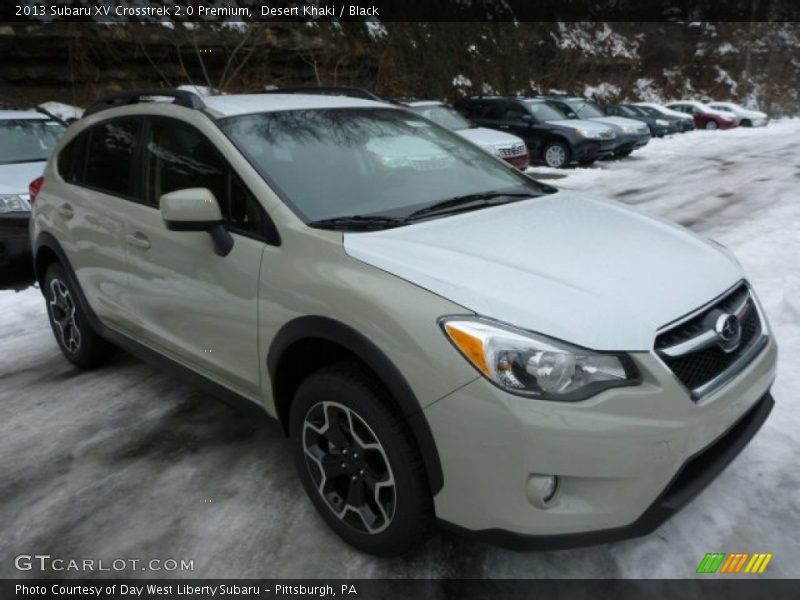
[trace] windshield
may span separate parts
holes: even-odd
[[[556,108],[544,102],[537,102],[527,101],[526,103],[530,112],[537,120],[546,122],[563,120],[567,120],[568,117]]]
[[[596,106],[595,104],[582,101],[568,101],[567,103],[580,118],[587,119],[607,116]]]
[[[0,164],[5,164],[46,161],[54,147],[65,130],[64,126],[57,121],[40,119],[14,119],[10,120],[0,120]]]
[[[382,109],[341,109],[285,111],[231,117],[221,123],[222,128],[282,198],[306,223],[355,215],[380,215],[402,217],[446,199],[507,189],[524,190],[532,196],[542,194],[548,188],[517,172],[455,134],[407,110]]]
[[[443,126],[454,131],[466,129],[472,127],[471,123],[461,116],[458,112],[451,108],[439,105],[432,105],[428,106],[411,106],[410,110]]]
[[[637,106],[633,108],[640,110],[643,114],[653,117],[659,117],[663,116],[663,113],[656,109],[652,107],[646,106]]]
[[[621,105],[618,105],[618,108],[621,113],[626,116],[641,116],[641,113],[634,109],[633,108]]]

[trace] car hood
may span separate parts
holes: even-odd
[[[345,251],[353,258],[393,274],[456,303],[477,314],[597,350],[649,351],[659,328],[715,298],[744,277],[737,262],[716,245],[676,225],[646,215],[613,201],[563,189],[553,194],[382,231],[343,234]]]
[[[40,162],[32,162],[5,164],[0,164],[0,194],[27,194],[30,182],[42,175],[47,161]]]
[[[576,130],[584,130],[594,132],[599,132],[611,130],[613,133],[613,127],[592,120],[576,119],[567,119],[563,120],[548,121],[549,123]]]
[[[503,147],[511,145],[524,143],[522,139],[513,135],[499,131],[486,128],[477,127],[473,128],[459,130],[455,132],[462,137],[482,147]]]
[[[623,117],[609,116],[602,117],[593,117],[592,120],[599,123],[605,123],[609,125],[621,128],[624,127],[633,127],[637,130],[641,130],[644,127],[642,122],[637,120]]]

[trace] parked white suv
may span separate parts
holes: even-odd
[[[649,532],[684,505],[723,469],[754,435],[774,405],[769,392],[775,373],[777,348],[763,312],[737,261],[721,246],[610,200],[539,184],[460,137],[404,108],[353,98],[278,94],[199,97],[188,92],[164,91],[114,96],[93,106],[59,143],[34,202],[31,231],[37,275],[57,342],[67,359],[84,368],[107,361],[111,342],[172,370],[225,399],[261,408],[279,420],[291,440],[298,473],[313,505],[336,533],[359,549],[380,555],[402,554],[423,540],[435,524],[499,543],[549,548],[606,541]],[[174,102],[140,102],[154,96],[174,97]]]

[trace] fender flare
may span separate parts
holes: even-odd
[[[274,337],[269,349],[267,359],[267,366],[274,397],[277,402],[275,385],[278,366],[285,351],[295,343],[304,339],[320,339],[340,345],[355,355],[373,371],[395,400],[408,425],[421,453],[432,494],[436,494],[443,486],[443,474],[438,452],[431,430],[420,404],[404,376],[385,354],[368,338],[351,327],[333,319],[321,316],[304,316],[295,319],[285,324]]]

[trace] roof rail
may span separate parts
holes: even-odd
[[[301,86],[299,87],[291,87],[266,90],[261,91],[260,93],[273,94],[308,94],[321,95],[344,96],[376,101],[398,104],[399,103],[390,98],[384,97],[365,89],[356,87],[336,86]]]
[[[144,90],[128,92],[124,92],[112,95],[92,103],[85,111],[84,117],[104,110],[121,106],[136,104],[146,100],[146,98],[161,97],[168,97],[173,98],[173,104],[197,110],[203,110],[206,106],[201,97],[197,94],[188,90],[166,89],[157,89],[153,90]]]

